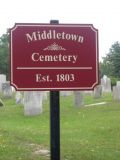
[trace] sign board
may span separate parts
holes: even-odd
[[[11,69],[11,84],[18,90],[92,90],[98,83],[98,30],[94,28],[92,24],[16,24],[10,31],[10,35],[11,43],[10,41]]]

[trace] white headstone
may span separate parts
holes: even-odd
[[[24,114],[28,116],[40,115],[38,114],[42,113],[42,96],[41,92],[37,91],[27,91],[25,92],[24,93]]]
[[[117,86],[113,86],[113,99],[117,101],[120,101],[120,86],[119,85]]]
[[[2,74],[0,74],[0,93],[2,90],[2,84],[6,82],[6,75]]]
[[[41,91],[42,97],[43,100],[47,100],[48,96],[48,94],[47,96],[48,91]]]
[[[102,94],[102,86],[101,85],[97,85],[94,89],[94,98],[100,98]]]
[[[101,80],[102,92],[111,92],[111,82],[110,78],[108,78],[105,74]]]
[[[21,92],[20,91],[16,91],[15,100],[16,100],[16,104],[22,104],[23,102],[23,97]]]
[[[12,94],[13,96],[12,91],[12,87],[10,86],[10,82],[8,80],[6,83],[2,83],[2,94],[4,98],[12,98]]]
[[[120,86],[120,81],[117,81],[116,86]]]
[[[76,107],[80,107],[84,106],[84,98],[83,91],[74,91],[74,104]]]

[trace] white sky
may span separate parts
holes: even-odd
[[[120,0],[66,0],[22,0],[16,1],[18,0],[4,0],[0,1],[0,36],[4,33],[6,33],[7,28],[9,28],[13,27],[15,23],[49,23],[51,19],[58,20],[59,20],[59,23],[68,23],[83,24],[81,23],[88,24],[93,24],[95,28],[99,29],[99,51],[100,59],[107,53],[109,52],[109,49],[114,42],[119,41],[120,43]]]

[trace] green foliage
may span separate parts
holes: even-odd
[[[105,101],[108,102],[106,105],[93,106],[89,107],[75,108],[73,105],[73,96],[67,97],[61,97],[60,104],[61,133],[61,160],[119,160],[120,158],[120,104],[112,101],[112,94],[105,94],[102,98],[95,100],[90,96],[85,97],[85,103],[89,104],[95,102]],[[48,160],[51,158],[48,156],[44,156],[37,152],[41,149],[49,149],[50,143],[50,139],[49,114],[50,114],[48,101],[44,103],[44,112],[40,116],[30,117],[25,117],[23,114],[23,106],[19,105],[17,106],[14,100],[7,100],[3,99],[5,106],[0,108],[0,160]]]
[[[100,76],[101,79],[104,75],[111,76],[113,75],[113,67],[104,57],[103,62],[100,62],[99,65],[100,70],[99,68],[100,72],[99,70]]]
[[[109,52],[106,57],[103,58],[103,61],[100,65],[101,74],[104,75],[104,74],[110,76],[120,78],[120,44],[119,42],[115,42],[111,47],[109,51]]]
[[[114,76],[116,77],[120,77],[120,43],[119,42],[115,42],[117,43],[113,44],[108,55],[108,62],[109,60],[114,67],[114,70],[113,68],[114,72]]]
[[[5,74],[7,77],[7,79],[9,75],[8,71],[9,73],[9,51],[8,36],[8,32],[7,34],[3,34],[0,38],[0,74]]]

